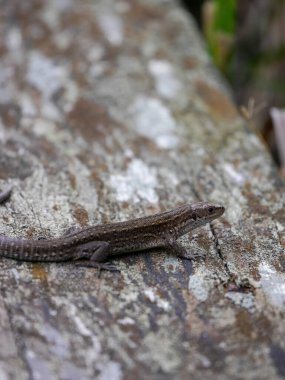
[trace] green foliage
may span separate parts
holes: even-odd
[[[214,30],[233,35],[235,31],[236,23],[236,0],[214,0],[215,7],[214,24]]]
[[[213,0],[205,2],[204,15],[204,30],[210,54],[216,64],[222,71],[227,72],[228,62],[230,58],[235,35],[236,25],[236,12],[237,0]]]

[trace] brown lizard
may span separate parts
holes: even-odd
[[[72,260],[86,260],[79,265],[95,267],[100,269],[117,270],[114,266],[106,262],[111,257],[130,252],[139,252],[157,248],[170,249],[180,257],[191,259],[196,255],[188,256],[185,248],[176,241],[181,236],[221,216],[224,212],[224,207],[205,202],[200,202],[185,205],[168,211],[127,221],[98,225],[81,229],[58,238],[43,240],[29,240],[0,236],[0,257],[4,257],[18,260],[31,261],[43,261],[58,262]],[[7,199],[3,194],[2,199]]]

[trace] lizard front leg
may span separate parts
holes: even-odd
[[[111,251],[110,244],[104,241],[92,241],[90,242],[81,244],[77,246],[77,250],[76,255],[74,259],[79,260],[89,258],[89,260],[80,261],[76,264],[77,266],[92,267],[97,268],[100,270],[119,271],[115,266],[111,264],[106,262],[110,255]]]

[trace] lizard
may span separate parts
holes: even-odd
[[[188,204],[163,212],[152,215],[126,221],[96,225],[80,229],[57,238],[42,240],[32,240],[0,236],[0,257],[24,261],[56,262],[80,260],[77,265],[92,267],[109,270],[118,270],[113,265],[107,262],[110,258],[126,253],[139,252],[157,248],[166,249],[176,253],[180,257],[192,260],[196,255],[189,256],[186,249],[175,240],[198,227],[204,225],[221,216],[226,209],[222,206],[206,202],[197,202]],[[1,197],[7,201],[7,197]]]

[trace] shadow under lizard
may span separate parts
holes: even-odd
[[[169,211],[121,222],[98,225],[81,229],[58,238],[42,240],[27,240],[19,238],[0,236],[0,257],[24,261],[47,262],[57,262],[79,260],[77,265],[92,267],[109,270],[118,270],[112,264],[105,262],[111,258],[125,253],[145,251],[151,249],[158,248],[170,250],[178,256],[190,260],[198,255],[189,255],[184,247],[176,241],[180,237],[197,228],[221,216],[224,212],[224,207],[206,202],[199,202],[184,205]],[[0,193],[0,203],[4,203],[10,197],[11,189],[7,191]]]

